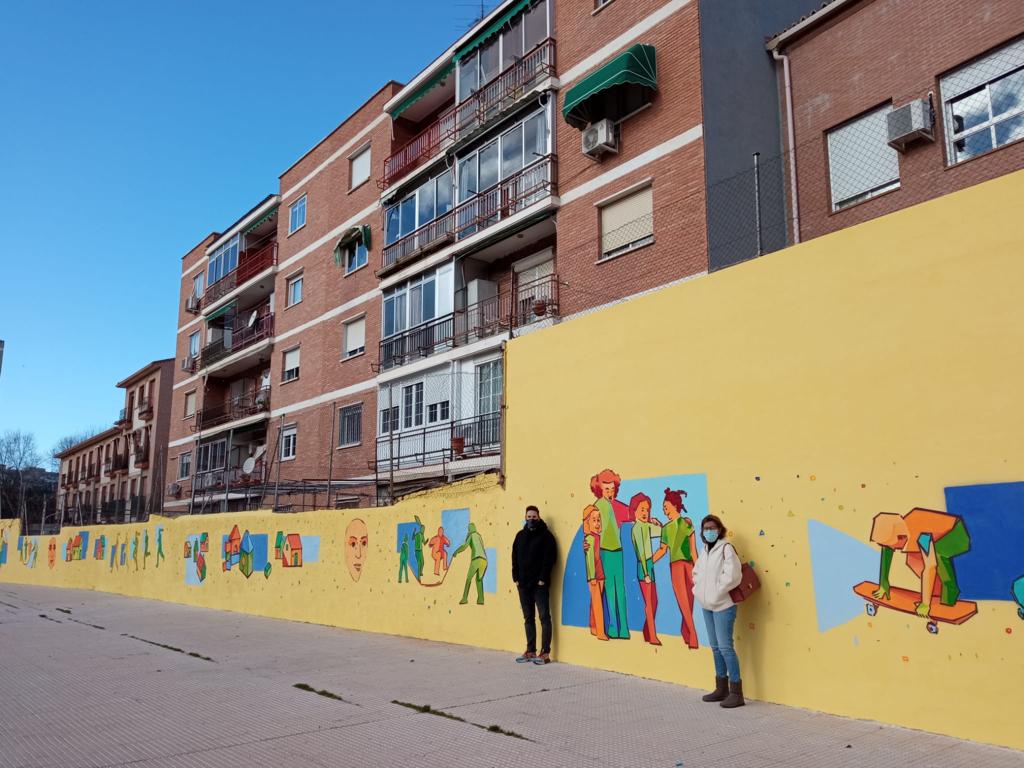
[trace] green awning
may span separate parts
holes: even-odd
[[[469,41],[457,50],[454,56],[454,61],[457,62],[498,33],[511,19],[530,5],[534,0],[520,0],[511,5]]]
[[[368,251],[371,247],[371,228],[367,225],[353,226],[345,232],[336,244],[333,253],[335,266],[341,266],[343,262],[345,248],[352,243],[356,241],[361,241]]]
[[[253,231],[264,223],[276,216],[279,207],[276,206],[258,220],[249,226],[242,234],[246,235]]]
[[[395,108],[391,113],[392,119],[396,118],[403,112],[425,96],[431,90],[452,74],[454,67],[454,61],[448,63],[443,69],[423,84]]]
[[[598,69],[590,73],[567,91],[562,111],[566,122],[581,130],[589,124],[601,119],[619,120],[649,103],[657,89],[657,78],[655,48],[650,45],[636,44]]]
[[[206,319],[208,324],[209,323],[235,309],[237,303],[236,301],[232,301],[210,314]]]

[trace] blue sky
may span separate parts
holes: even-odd
[[[30,430],[45,452],[64,434],[111,425],[123,403],[115,382],[152,360],[173,356],[181,256],[209,232],[226,226],[277,187],[278,175],[391,78],[405,83],[463,32],[475,11],[466,0],[407,0],[290,2],[197,0],[129,1],[39,0],[6,5],[0,27],[0,206],[6,225],[0,245],[0,338],[7,341],[0,381],[0,429]]]

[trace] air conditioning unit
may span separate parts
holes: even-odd
[[[200,300],[196,295],[191,295],[186,301],[186,311],[195,314],[199,312],[200,308]]]
[[[933,126],[934,122],[931,103],[930,99],[926,98],[913,101],[892,110],[887,116],[888,145],[902,152],[906,150],[907,145],[919,139],[934,140]]]
[[[194,370],[195,364],[195,358],[191,356],[187,356],[182,360],[181,369],[184,371],[190,371]]]
[[[604,119],[590,125],[582,132],[582,152],[595,159],[607,153],[617,153],[618,149],[614,123],[608,119]]]
[[[168,485],[167,491],[168,495],[176,498],[180,496],[182,488],[180,484],[175,482]]]

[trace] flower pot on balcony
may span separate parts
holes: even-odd
[[[543,317],[547,313],[548,303],[546,300],[536,300],[533,305],[533,309],[535,316],[539,317]]]
[[[452,436],[451,441],[452,451],[454,455],[461,456],[465,449],[465,436]]]

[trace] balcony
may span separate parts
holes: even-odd
[[[270,387],[265,387],[219,403],[204,407],[198,414],[198,429],[207,430],[222,424],[262,413],[268,413],[270,408]]]
[[[138,469],[144,469],[149,467],[150,459],[149,445],[144,445],[133,450],[133,455],[135,467]]]
[[[138,410],[138,417],[142,420],[150,420],[153,416],[153,404],[151,399],[147,397],[144,397],[139,399]]]
[[[247,474],[241,467],[216,469],[196,474],[194,484],[195,494],[206,493],[229,492],[235,489],[244,489],[264,484],[266,480],[266,466],[261,458],[256,464],[252,472]]]
[[[236,317],[233,322],[229,334],[222,338],[213,342],[202,349],[199,367],[206,368],[227,357],[243,349],[273,336],[274,320],[273,312],[257,317],[251,322],[247,322],[242,318]]]
[[[108,474],[114,474],[120,472],[128,471],[129,462],[127,453],[123,454],[115,453],[106,463],[106,467]]]
[[[559,283],[558,275],[553,273],[528,282],[517,285],[515,289],[515,298],[512,308],[512,324],[516,329],[547,319],[559,317]]]
[[[275,240],[251,252],[244,252],[240,254],[238,267],[214,283],[208,286],[206,292],[201,300],[201,304],[204,309],[214,304],[235,289],[277,263],[277,255],[278,245]]]
[[[549,38],[462,102],[445,110],[425,129],[385,160],[383,175],[378,186],[385,189],[410,172],[460,141],[472,135],[503,114],[533,87],[546,78],[555,76],[555,41]]]
[[[463,239],[482,231],[547,198],[557,194],[557,163],[554,155],[548,155],[532,163],[499,183],[467,200],[440,217],[398,239],[384,248],[382,254],[382,266],[377,275],[382,276],[450,242]]]
[[[119,417],[114,421],[114,426],[122,426],[126,425],[130,423],[130,417],[127,408],[122,408],[119,413]]]
[[[395,470],[446,464],[456,461],[500,454],[502,439],[502,416],[497,412],[415,430],[397,431],[378,437],[376,441],[376,460],[371,468],[380,473]]]
[[[87,469],[85,479],[86,481],[95,480],[100,477],[100,470],[99,465],[95,464],[90,464]]]

